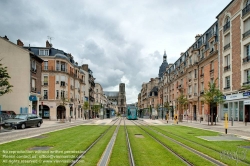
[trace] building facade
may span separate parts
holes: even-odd
[[[22,48],[22,43],[20,40],[16,40],[19,45],[17,45],[9,41],[6,35],[4,38],[0,37],[0,56],[1,62],[3,66],[7,67],[7,71],[10,77],[9,81],[12,86],[13,84],[12,91],[8,93],[1,96],[0,104],[2,110],[11,110],[17,113],[32,113],[37,114],[39,111],[39,104],[41,96],[41,80],[42,64],[43,60],[30,51]]]
[[[42,97],[40,98],[39,109],[39,115],[43,118],[52,119],[50,120],[73,118],[83,118],[84,114],[86,114],[82,108],[84,101],[89,101],[89,90],[87,85],[89,77],[89,70],[87,73],[85,65],[79,66],[77,62],[75,62],[72,55],[65,52],[61,50],[53,48],[51,44],[46,40],[46,47],[24,47],[40,57],[44,61],[42,65],[42,69],[41,84],[42,85],[41,92]]]

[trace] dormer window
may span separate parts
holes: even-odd
[[[39,55],[46,55],[44,56],[49,55],[49,50],[47,49],[40,49],[39,51]]]

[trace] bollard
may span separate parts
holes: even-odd
[[[225,130],[225,134],[227,134],[227,127]]]

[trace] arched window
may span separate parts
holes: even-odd
[[[228,16],[226,16],[225,21],[225,23],[223,27],[224,32],[230,28],[230,17]]]

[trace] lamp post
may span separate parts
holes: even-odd
[[[161,95],[162,107],[162,121],[163,119],[163,90]]]

